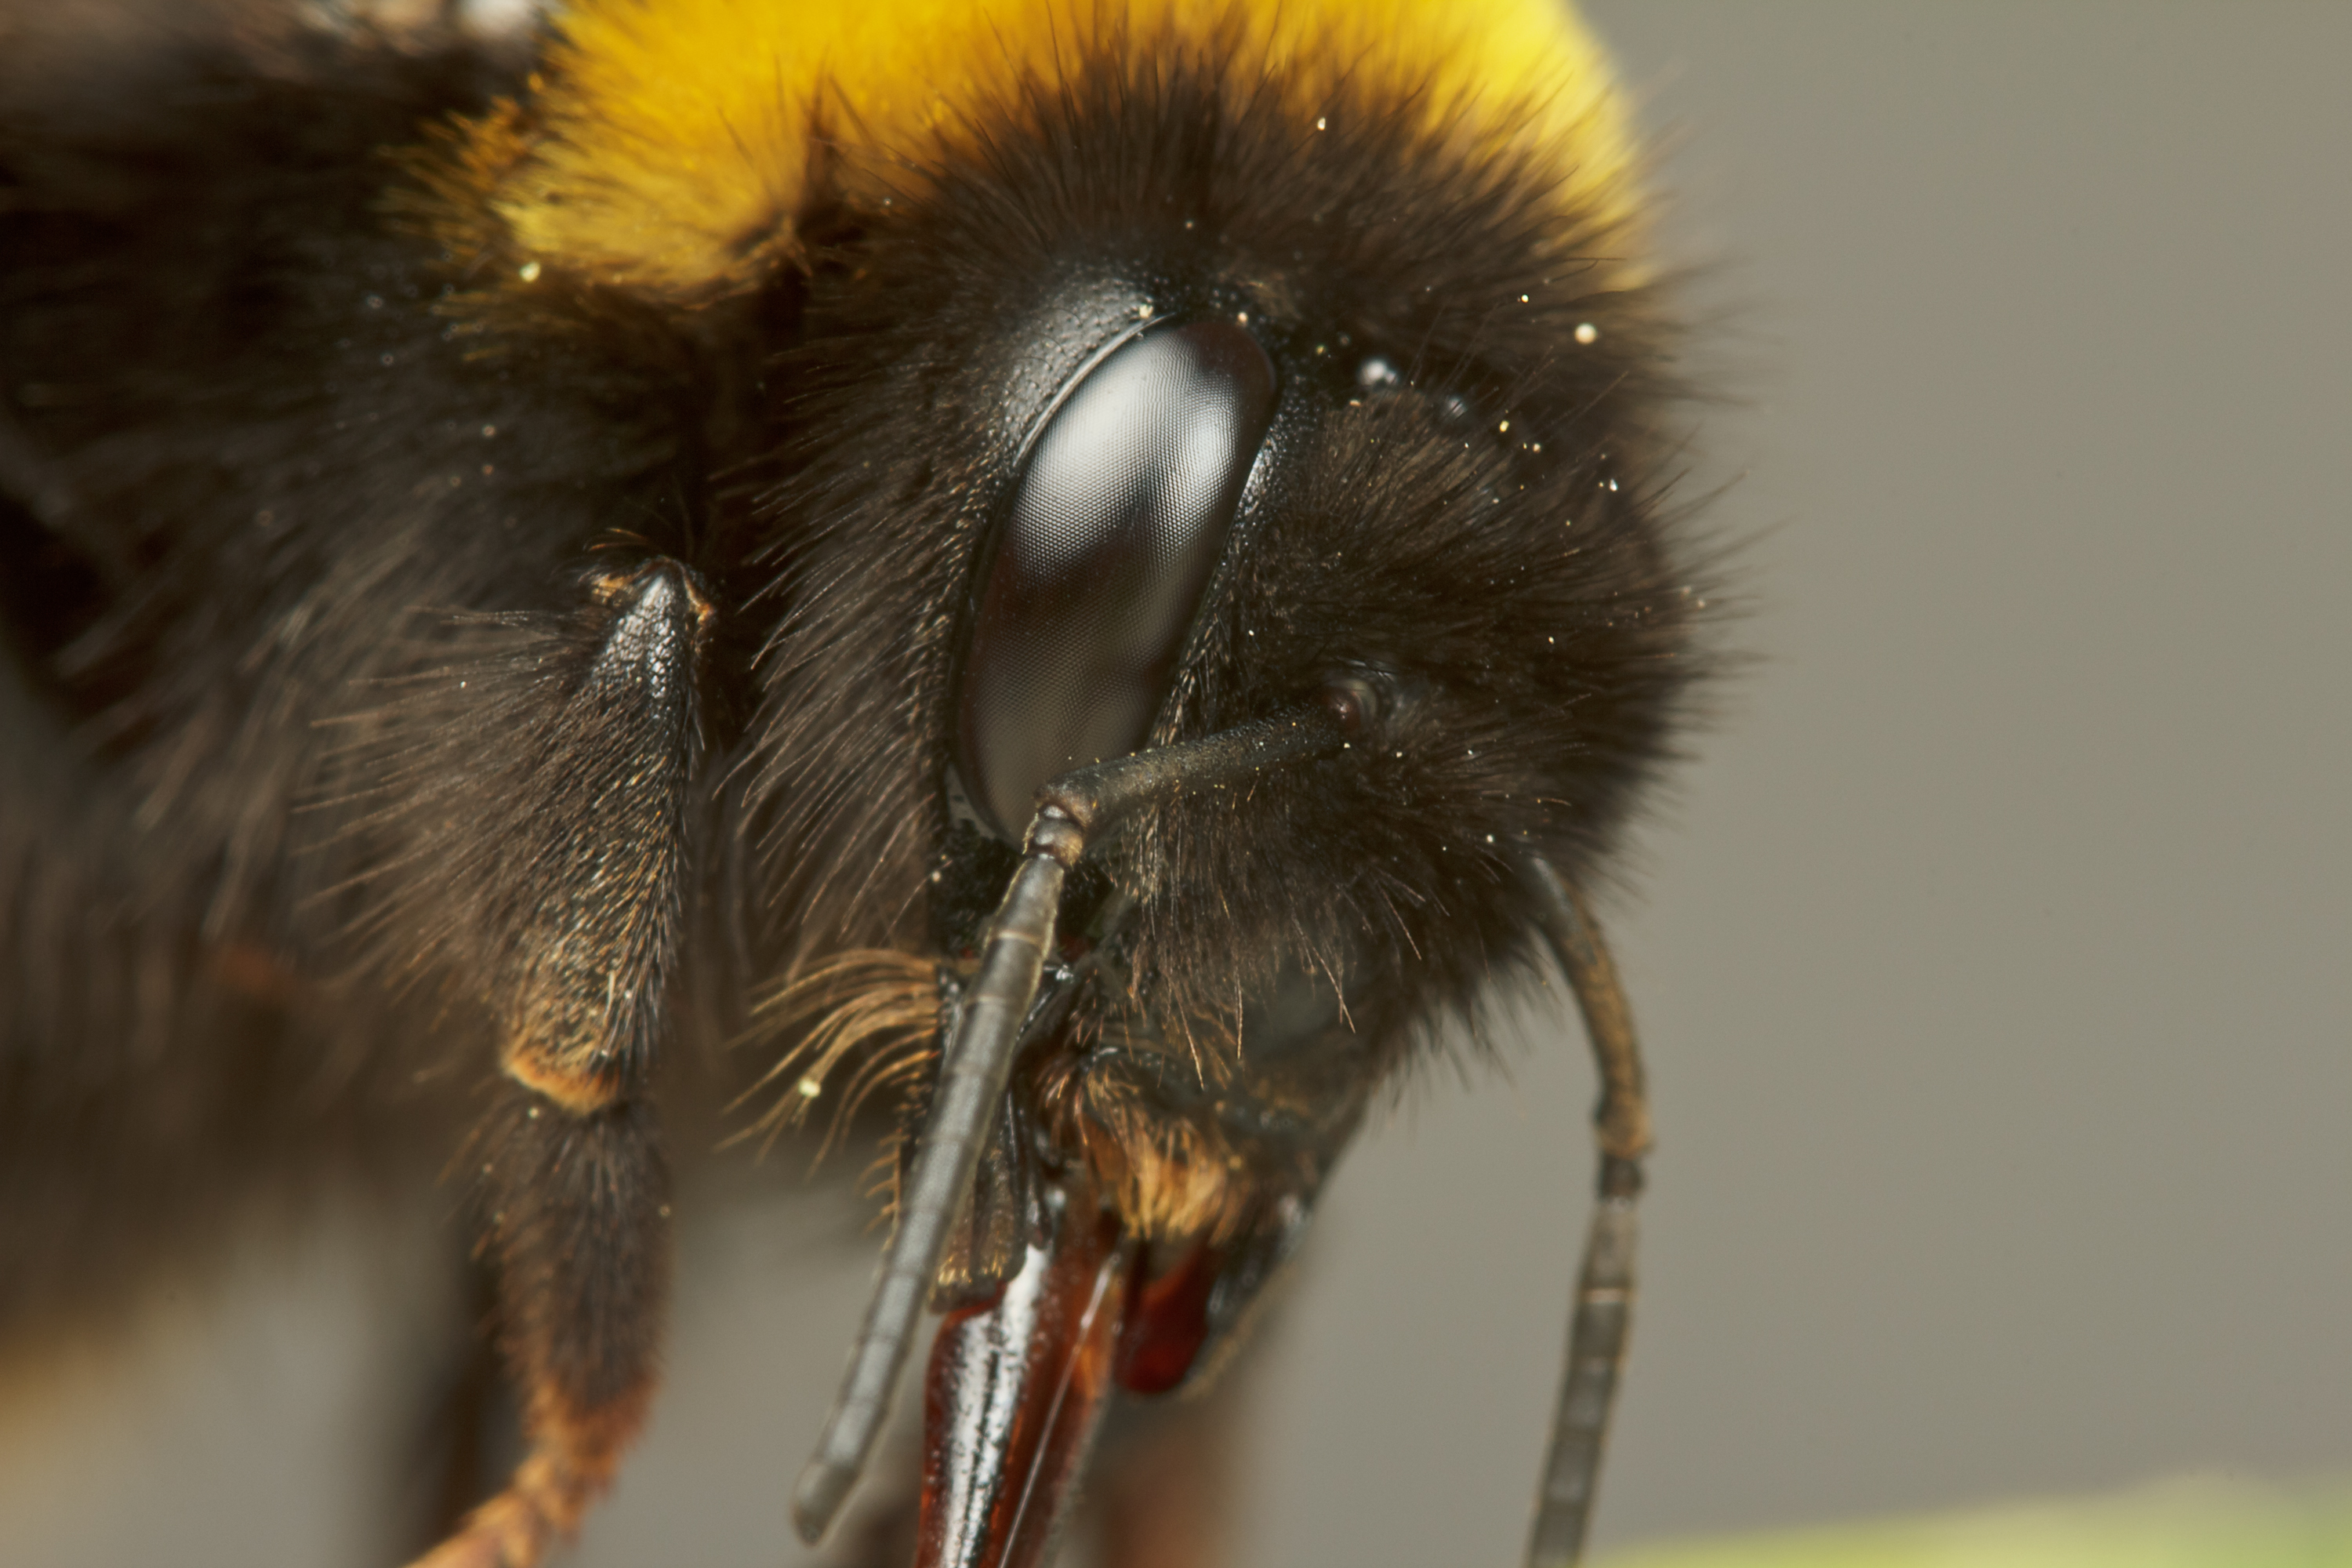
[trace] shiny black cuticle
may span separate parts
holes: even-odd
[[[1245,484],[1275,414],[1277,388],[1274,364],[1246,328],[1218,319],[1146,331],[1112,350],[1061,399],[1036,437],[985,564],[969,625],[956,709],[958,769],[975,806],[1003,837],[1018,837],[1040,785],[1068,768],[1135,751],[1167,697],[1180,653],[1229,537]]]

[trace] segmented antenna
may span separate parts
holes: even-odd
[[[1568,1568],[1580,1561],[1590,1520],[1606,1433],[1626,1348],[1634,1291],[1635,1205],[1643,1183],[1642,1161],[1652,1142],[1642,1059],[1626,998],[1596,923],[1576,892],[1540,858],[1528,854],[1521,863],[1522,880],[1536,896],[1539,926],[1578,999],[1602,1087],[1595,1121],[1601,1152],[1598,1188],[1573,1305],[1567,1355],[1526,1563],[1528,1568]]]
[[[1072,771],[1045,786],[1015,874],[992,921],[918,1144],[894,1231],[838,1396],[813,1457],[795,1484],[791,1511],[803,1541],[818,1542],[837,1515],[879,1436],[954,1221],[993,1128],[1054,936],[1064,875],[1087,849],[1135,811],[1189,792],[1223,788],[1266,767],[1338,751],[1347,742],[1340,718],[1318,706],[1185,743]]]

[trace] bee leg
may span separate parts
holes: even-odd
[[[1538,924],[1579,1002],[1602,1088],[1594,1124],[1601,1152],[1596,1198],[1573,1305],[1567,1356],[1527,1560],[1529,1568],[1564,1568],[1581,1560],[1612,1407],[1627,1346],[1634,1293],[1635,1205],[1643,1183],[1643,1161],[1653,1143],[1644,1073],[1628,1003],[1597,924],[1580,898],[1545,861],[1529,856],[1522,867],[1524,880],[1536,900]]]
[[[669,1174],[648,1087],[687,901],[688,808],[698,748],[695,704],[698,655],[709,610],[682,566],[661,562],[594,579],[580,621],[520,658],[510,710],[480,733],[521,762],[479,805],[480,853],[457,852],[460,868],[479,865],[481,887],[467,893],[477,934],[470,956],[503,1037],[500,1079],[467,1152],[481,1211],[481,1255],[497,1277],[501,1344],[521,1405],[528,1452],[506,1486],[422,1563],[433,1568],[530,1568],[569,1537],[612,1477],[650,1405],[670,1271]]]
[[[522,1394],[529,1451],[503,1491],[467,1515],[457,1533],[421,1561],[420,1568],[530,1568],[573,1534],[591,1503],[607,1488],[649,1407],[669,1276],[667,1173],[651,1107],[639,1099],[575,1116],[521,1086],[504,1087],[480,1133],[482,1197],[492,1207],[486,1244],[499,1273],[507,1326],[502,1348]]]

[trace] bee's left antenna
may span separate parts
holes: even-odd
[[[1023,858],[993,920],[915,1152],[893,1235],[839,1394],[814,1455],[794,1486],[792,1509],[796,1530],[811,1544],[820,1540],[836,1516],[878,1440],[919,1321],[1002,1102],[1053,940],[1064,877],[1088,846],[1137,810],[1188,792],[1219,788],[1277,763],[1328,753],[1346,744],[1342,722],[1328,708],[1317,707],[1191,742],[1072,771],[1045,785],[1024,844]]]
[[[1534,897],[1538,927],[1569,981],[1586,1025],[1602,1090],[1595,1120],[1601,1155],[1598,1188],[1572,1310],[1567,1358],[1526,1563],[1528,1568],[1570,1568],[1580,1560],[1613,1400],[1626,1350],[1634,1290],[1635,1209],[1652,1136],[1643,1064],[1624,991],[1597,925],[1580,894],[1542,858],[1529,854],[1520,862],[1521,879]]]

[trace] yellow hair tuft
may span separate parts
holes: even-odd
[[[471,211],[496,215],[502,253],[523,279],[556,266],[583,279],[686,301],[751,284],[795,252],[794,219],[828,166],[908,163],[1026,78],[1057,80],[1061,65],[1102,42],[1230,47],[1277,74],[1302,121],[1317,120],[1341,87],[1413,96],[1436,130],[1464,131],[1550,162],[1562,202],[1605,221],[1627,216],[1633,144],[1601,49],[1560,0],[887,0],[834,5],[800,0],[581,0],[570,8],[524,117],[493,113],[440,184],[480,191]]]

